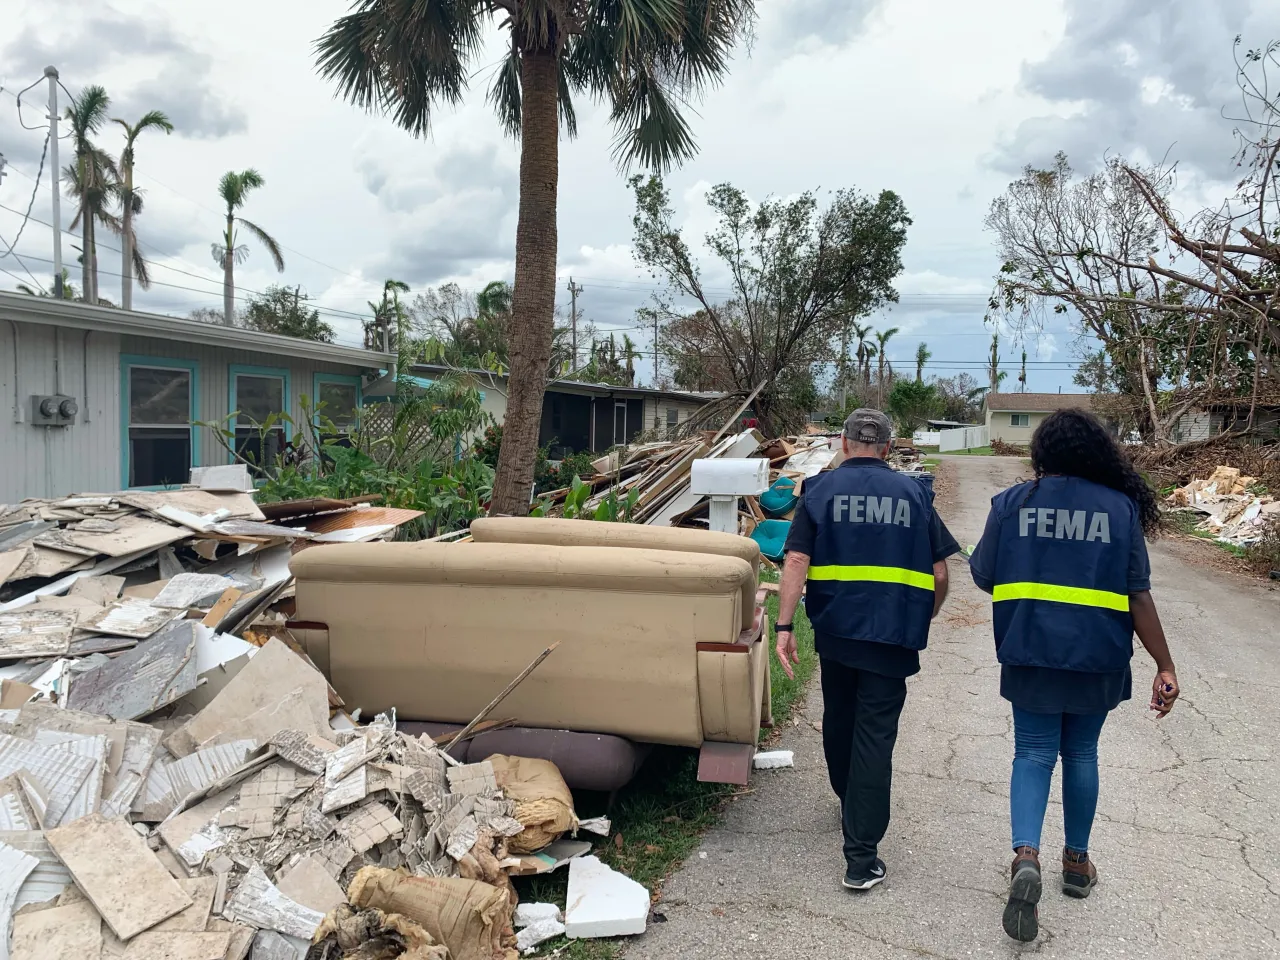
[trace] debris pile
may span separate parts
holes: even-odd
[[[463,765],[440,743],[399,730],[393,713],[361,725],[289,631],[291,554],[328,542],[386,537],[417,513],[339,500],[257,505],[243,489],[188,489],[25,501],[0,511],[0,760],[0,955],[17,960],[86,956],[135,960],[304,960],[357,956],[441,960],[514,960],[518,948],[564,931],[558,919],[517,940],[512,877],[552,871],[591,851],[591,843],[566,837],[580,829],[608,835],[607,820],[578,822],[570,792],[551,762],[501,755]]]
[[[1243,476],[1238,468],[1219,465],[1207,480],[1195,480],[1174,490],[1166,500],[1172,508],[1205,515],[1195,529],[1209,534],[1219,541],[1239,548],[1262,542],[1269,527],[1280,526],[1280,501],[1270,494],[1257,492],[1264,488],[1256,477]]]
[[[770,460],[770,491],[763,496],[741,498],[740,531],[747,536],[771,519],[788,519],[802,491],[804,481],[838,465],[843,460],[839,435],[817,433],[766,440],[754,427],[735,435],[722,435],[711,430],[688,440],[646,443],[617,449],[593,462],[595,477],[582,479],[592,490],[579,509],[578,516],[592,517],[611,493],[621,502],[635,496],[631,520],[652,525],[707,527],[709,499],[690,490],[693,460],[760,457]],[[921,456],[912,446],[896,447],[888,462],[896,469],[913,472]],[[551,515],[562,515],[573,490],[565,488],[547,493]]]

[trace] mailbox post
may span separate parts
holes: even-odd
[[[738,535],[738,497],[747,495],[758,496],[766,491],[769,485],[769,462],[763,458],[725,459],[698,459],[693,461],[691,473],[691,493],[710,496],[710,530]]]

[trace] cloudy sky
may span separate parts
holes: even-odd
[[[1253,47],[1280,36],[1280,5],[1268,0],[1039,0],[973,0],[761,0],[756,43],[739,54],[725,83],[705,97],[694,120],[701,153],[668,179],[680,215],[696,238],[710,223],[702,200],[709,185],[728,180],[757,198],[847,187],[900,192],[912,216],[898,305],[872,322],[902,328],[889,352],[896,365],[908,368],[920,339],[934,351],[929,373],[945,376],[967,369],[981,381],[989,335],[981,319],[997,263],[981,221],[990,202],[1026,164],[1043,164],[1064,149],[1077,169],[1088,170],[1109,154],[1179,160],[1186,203],[1222,194],[1231,175],[1232,127],[1220,114],[1234,99],[1232,40],[1237,34]],[[0,189],[0,254],[12,243],[35,188],[35,211],[16,248],[29,269],[46,284],[52,237],[48,167],[36,187],[44,133],[23,128],[14,95],[54,63],[70,92],[100,82],[114,99],[112,115],[133,121],[148,109],[164,109],[176,126],[173,137],[149,133],[137,145],[137,179],[148,204],[137,228],[157,284],[134,297],[136,308],[181,315],[198,306],[221,308],[220,272],[208,252],[222,225],[215,185],[224,170],[256,167],[267,181],[243,212],[283,243],[287,270],[278,276],[258,246],[236,276],[241,290],[300,283],[345,342],[359,342],[358,314],[390,275],[419,288],[453,279],[472,287],[513,274],[517,146],[504,138],[483,98],[498,48],[477,61],[472,95],[460,110],[439,112],[431,138],[416,141],[385,120],[341,103],[315,72],[312,43],[348,7],[344,0],[225,0],[216,6],[119,0],[47,0],[10,5],[0,46],[0,149],[9,165]],[[559,299],[567,305],[569,276],[581,283],[580,310],[603,331],[629,332],[649,350],[649,334],[635,328],[635,310],[645,304],[654,286],[630,255],[632,198],[611,157],[605,108],[579,103],[580,138],[561,146]],[[1031,390],[1070,389],[1075,338],[1062,322],[1028,345]],[[100,251],[102,294],[118,300],[118,253]],[[43,84],[23,97],[22,122],[41,124]],[[0,260],[0,289],[29,278],[11,255]],[[115,154],[121,134],[115,126],[99,138]],[[1004,349],[1013,378],[1018,347]],[[63,258],[75,266],[67,236]]]

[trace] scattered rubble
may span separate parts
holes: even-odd
[[[1220,542],[1239,547],[1245,547],[1262,541],[1269,527],[1280,526],[1280,502],[1273,495],[1255,492],[1261,488],[1258,478],[1243,476],[1238,468],[1219,465],[1207,480],[1195,480],[1174,490],[1165,500],[1171,508],[1205,515],[1196,529],[1211,535]]]
[[[551,762],[503,756],[461,765],[428,737],[399,731],[393,712],[359,724],[289,632],[291,554],[333,542],[382,538],[421,514],[345,500],[256,505],[247,478],[221,468],[203,473],[203,487],[28,501],[0,509],[0,780],[0,960],[86,956],[134,960],[328,960],[356,956],[441,960],[514,960],[518,949],[565,931],[558,916],[545,916],[518,942],[513,922],[517,899],[510,879],[575,864],[592,844],[564,836],[580,828],[607,836],[608,820],[578,821],[565,781]],[[759,437],[725,447],[755,451]]]

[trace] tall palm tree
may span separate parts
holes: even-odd
[[[120,178],[119,197],[122,209],[121,222],[122,257],[121,276],[121,305],[124,310],[132,310],[132,281],[135,273],[143,290],[149,287],[150,281],[146,265],[137,248],[133,221],[141,213],[143,203],[141,191],[135,189],[133,182],[135,159],[134,144],[144,130],[153,128],[162,130],[167,134],[173,133],[173,125],[163,112],[154,110],[147,113],[136,123],[131,125],[125,120],[113,118],[125,131],[125,145],[120,157]]]
[[[878,406],[883,409],[885,389],[885,371],[887,360],[886,344],[901,328],[893,327],[875,334],[878,351],[878,381],[877,385],[878,397]]]
[[[443,0],[354,0],[351,12],[339,19],[317,43],[319,72],[336,83],[341,95],[363,108],[391,113],[397,123],[417,137],[427,134],[434,108],[461,102],[491,24],[504,31],[506,56],[494,73],[488,96],[504,129],[521,141],[508,404],[491,506],[493,513],[523,515],[528,511],[546,377],[554,336],[560,124],[571,138],[576,132],[574,93],[607,102],[615,128],[614,157],[622,167],[637,163],[663,170],[695,153],[693,136],[680,108],[726,73],[732,48],[753,22],[755,0]]]
[[[114,158],[93,143],[92,138],[106,122],[111,100],[102,86],[92,85],[85,88],[78,97],[72,97],[64,115],[69,124],[73,155],[72,162],[62,173],[69,194],[77,201],[77,210],[71,226],[73,230],[79,225],[82,236],[82,289],[84,301],[93,305],[98,302],[96,243],[95,238],[96,227],[100,222],[115,230],[118,222],[110,210],[119,191],[119,175]]]
[[[406,283],[389,277],[384,282],[382,298],[379,303],[367,302],[373,312],[373,321],[366,322],[365,339],[365,349],[388,352],[399,349],[399,336],[401,321],[406,317],[399,298],[401,292],[408,293],[411,287]]]
[[[242,226],[256,237],[269,251],[278,272],[283,272],[284,263],[278,242],[259,226],[238,215],[252,191],[265,185],[265,180],[254,168],[239,172],[229,171],[222,176],[218,186],[219,193],[226,205],[226,226],[222,242],[210,245],[213,258],[224,269],[224,323],[229,326],[234,324],[234,264],[243,262],[248,258],[249,249],[247,245],[237,245],[238,234],[237,227]]]
[[[869,358],[866,351],[868,346],[867,339],[873,328],[869,325],[860,325],[856,321],[851,323],[852,332],[857,339],[855,356],[857,360],[857,369],[864,382],[863,385],[865,390],[869,376]]]
[[[1003,378],[999,370],[999,333],[993,333],[989,357],[989,393],[995,395],[998,391],[999,383]]]
[[[916,379],[917,383],[923,383],[923,368],[932,356],[932,352],[927,348],[927,343],[922,341],[917,348],[916,354],[917,372]]]

